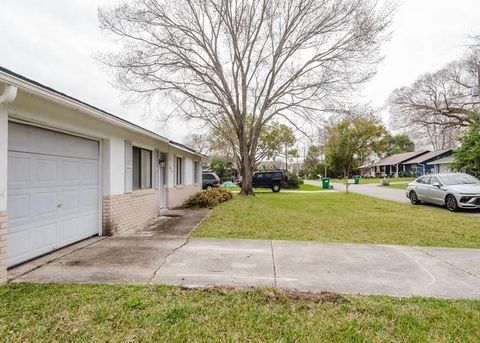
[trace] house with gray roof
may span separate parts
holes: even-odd
[[[400,174],[409,173],[411,172],[410,167],[404,165],[404,162],[420,156],[430,152],[427,150],[423,150],[419,151],[409,152],[397,154],[386,157],[372,164],[363,166],[359,168],[363,177],[373,177],[385,174],[390,176],[394,176],[398,177]]]
[[[430,163],[444,158],[448,158],[452,156],[452,149],[443,149],[445,150],[432,151],[418,156],[403,162],[404,167],[409,170],[413,171],[415,176],[419,176],[435,172],[435,168],[433,164]]]

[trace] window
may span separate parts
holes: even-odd
[[[146,189],[152,188],[152,152],[148,150],[143,149],[136,147],[132,147],[132,188],[133,190]]]
[[[198,161],[194,161],[194,171],[193,169],[194,177],[194,182],[196,185],[199,181],[199,163]]]
[[[176,173],[175,174],[175,181],[176,185],[182,185],[183,183],[183,158],[180,157],[176,157],[175,168]]]
[[[419,178],[417,182],[421,184],[429,184],[430,182],[430,176],[424,176],[420,178]]]

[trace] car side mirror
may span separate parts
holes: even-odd
[[[441,187],[441,184],[437,182],[432,184],[434,185],[432,186],[439,188]]]

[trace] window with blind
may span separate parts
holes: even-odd
[[[195,184],[199,183],[199,163],[198,161],[194,161],[194,168],[193,172],[194,176],[194,182]]]
[[[183,158],[179,157],[176,157],[176,167],[175,180],[176,185],[182,185],[183,183]]]
[[[152,151],[136,147],[132,147],[132,190],[147,189],[152,188]]]

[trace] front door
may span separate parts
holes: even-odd
[[[159,175],[159,182],[160,202],[160,210],[162,211],[166,211],[167,209],[167,175],[166,154],[162,153],[161,152],[161,156],[160,160],[164,162],[160,162]]]

